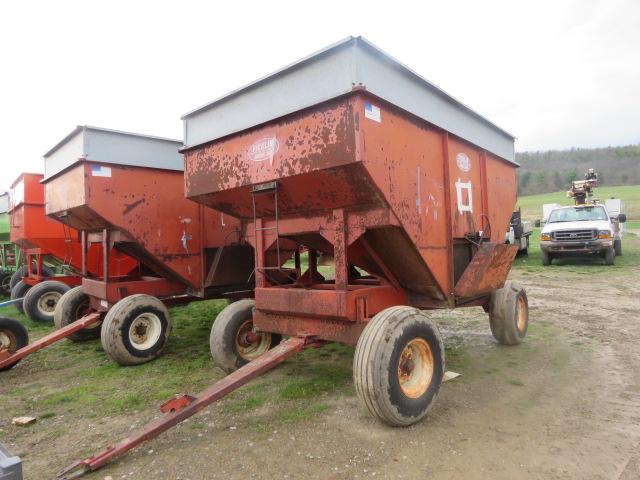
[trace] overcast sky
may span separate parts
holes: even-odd
[[[0,189],[7,188],[21,171],[42,171],[42,155],[80,123],[180,139],[182,134],[181,114],[349,35],[362,35],[461,101],[518,137],[517,151],[640,143],[640,0],[477,1],[321,1],[172,1],[18,1],[0,2],[0,137],[2,148]]]

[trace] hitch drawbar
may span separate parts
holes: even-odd
[[[319,346],[323,344],[312,337],[299,336],[290,338],[280,344],[261,356],[228,375],[194,397],[186,394],[180,394],[161,405],[160,410],[166,415],[153,421],[139,431],[113,446],[109,446],[101,452],[84,460],[76,461],[56,474],[59,480],[68,480],[77,478],[89,472],[97,470],[113,459],[136,447],[144,442],[153,438],[197,413],[212,403],[218,400],[259,376],[274,368],[285,360],[306,348]]]
[[[16,363],[23,358],[52,344],[72,334],[90,326],[100,321],[101,313],[91,313],[70,324],[51,333],[39,339],[12,353],[5,351],[0,352],[0,370]]]

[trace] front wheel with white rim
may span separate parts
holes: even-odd
[[[353,376],[356,392],[371,414],[388,425],[395,426],[408,426],[419,421],[428,413],[438,395],[445,369],[444,347],[442,339],[436,324],[423,312],[415,308],[406,306],[396,306],[385,309],[374,316],[365,328],[357,343],[353,365]]]
[[[111,359],[124,366],[136,365],[147,362],[159,356],[165,346],[171,330],[171,325],[169,313],[165,305],[158,298],[144,294],[137,294],[125,298],[116,303],[107,314],[103,322],[101,330],[101,342],[104,350]]]
[[[29,341],[28,337],[28,333],[25,327],[15,319],[0,317],[0,354],[13,354],[18,350],[28,345]],[[1,368],[0,371],[8,370],[15,366],[19,361],[19,360],[9,365]]]
[[[210,346],[211,354],[216,365],[222,368],[225,372],[230,373],[267,352],[267,351],[280,343],[282,337],[278,334],[266,332],[257,332],[253,325],[253,310],[256,303],[251,299],[243,299],[230,304],[219,313],[212,327],[210,337]]]
[[[489,303],[489,315],[491,331],[495,339],[500,343],[504,345],[516,345],[521,343],[524,339],[527,333],[529,320],[528,307],[528,301],[526,292],[518,283],[509,281],[502,288],[494,291],[491,296]]]
[[[64,294],[70,290],[69,286],[61,282],[55,281],[44,281],[32,287],[26,294],[23,301],[23,308],[26,315],[33,321],[51,323],[54,321],[54,314],[57,303]]]

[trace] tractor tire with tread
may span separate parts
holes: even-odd
[[[76,321],[91,312],[89,304],[89,296],[83,292],[82,286],[77,286],[66,292],[59,300],[54,313],[54,322],[56,329],[62,328]],[[95,326],[87,327],[72,334],[66,337],[75,342],[99,338],[100,336],[102,322],[98,322]]]
[[[29,341],[27,329],[18,321],[12,318],[0,317],[0,351],[7,350],[10,354],[28,345]],[[21,360],[19,360],[9,365],[1,368],[0,371],[5,371],[14,367]]]
[[[13,289],[16,284],[23,279],[23,278],[27,273],[27,267],[28,266],[24,265],[20,267],[12,274],[10,282],[10,288]],[[44,277],[51,277],[55,275],[55,272],[50,268],[43,264],[42,272]]]
[[[507,281],[503,288],[494,291],[490,297],[489,310],[490,328],[495,339],[500,343],[504,345],[516,345],[521,343],[526,336],[528,328],[529,319],[528,310],[528,301],[526,292],[517,282]]]
[[[41,282],[29,289],[24,298],[23,305],[24,313],[32,320],[37,322],[54,323],[54,313],[57,303],[64,294],[70,290],[69,286],[61,282],[50,280]]]
[[[436,400],[445,372],[445,351],[443,342],[437,326],[425,313],[415,308],[406,306],[396,306],[385,309],[374,316],[364,329],[357,343],[353,363],[353,378],[357,394],[372,415],[390,426],[408,426],[421,420],[428,412]]]
[[[215,364],[227,373],[231,373],[264,353],[279,344],[282,339],[281,335],[267,332],[253,333],[257,338],[253,341],[246,339],[246,334],[253,331],[253,324],[252,319],[255,302],[251,299],[242,299],[229,304],[219,313],[212,327],[210,337],[210,351]]]
[[[124,298],[116,303],[108,312],[102,324],[101,333],[101,342],[104,350],[111,359],[123,366],[130,366],[145,363],[159,356],[166,344],[171,331],[171,324],[169,312],[165,305],[156,297],[145,294],[136,294]]]
[[[27,293],[31,288],[31,285],[26,284],[21,280],[12,288],[10,297],[12,301],[20,298],[24,298]],[[24,313],[23,304],[23,300],[13,304],[16,309],[21,313]]]

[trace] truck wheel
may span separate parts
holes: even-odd
[[[36,285],[29,289],[24,298],[23,305],[24,312],[31,320],[39,322],[54,322],[54,312],[57,304],[60,299],[71,287],[61,282],[55,281],[45,281]]]
[[[9,296],[11,291],[10,285],[10,281],[12,276],[12,274],[8,272],[3,272],[5,273],[0,274],[0,294],[1,294],[5,296]]]
[[[29,341],[28,337],[28,333],[25,327],[15,319],[0,317],[0,352],[5,352],[12,353],[28,345]],[[10,369],[19,362],[19,360],[10,365],[0,368],[0,371],[5,371]]]
[[[170,316],[166,307],[158,298],[144,294],[136,294],[125,298],[116,303],[107,314],[103,322],[101,330],[101,342],[104,350],[111,359],[123,366],[130,366],[147,362],[157,357],[165,346],[171,330]]]
[[[493,292],[490,299],[489,310],[490,328],[495,339],[500,343],[504,345],[516,345],[521,343],[527,334],[529,316],[528,315],[528,300],[525,290],[518,284],[514,282],[506,282],[504,287]]]
[[[622,247],[621,240],[614,240],[614,246],[615,256],[622,256]]]
[[[604,258],[605,260],[605,264],[610,266],[615,264],[615,252],[614,248],[610,248],[606,250]]]
[[[26,284],[21,280],[11,289],[11,300],[19,299],[20,298],[24,298],[27,293],[31,287],[30,285]],[[20,301],[13,304],[20,313],[24,313],[23,306],[23,301]]]
[[[530,246],[530,237],[528,236],[526,237],[525,246],[521,252],[524,255],[528,255],[528,251]]]
[[[263,354],[280,343],[282,338],[279,334],[264,332],[254,332],[253,327],[253,311],[255,303],[253,299],[242,299],[228,305],[219,313],[212,327],[210,337],[210,350],[215,364],[229,374]]]
[[[372,415],[390,426],[406,426],[416,423],[424,417],[432,406],[439,392],[445,369],[444,346],[437,326],[426,314],[415,308],[406,306],[396,306],[385,309],[374,316],[365,328],[357,343],[353,364],[353,378],[357,394]]]
[[[552,257],[551,256],[548,252],[542,251],[541,250],[542,263],[544,266],[548,266],[551,265],[552,261]]]
[[[23,265],[14,272],[11,277],[10,282],[10,288],[13,289],[17,283],[23,279],[23,277],[27,275],[27,266]],[[43,264],[42,272],[44,277],[51,277],[55,275],[52,269],[44,265]]]
[[[89,314],[94,312],[90,307],[89,296],[84,293],[81,286],[77,286],[66,292],[59,300],[54,312],[54,323],[57,329],[62,328],[72,323]],[[100,338],[100,334],[102,322],[99,322],[93,326],[85,328],[72,334],[67,337],[74,342]]]

